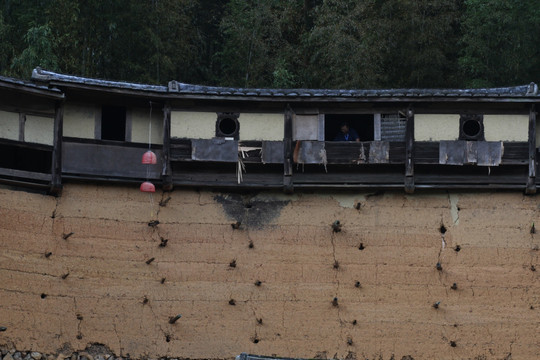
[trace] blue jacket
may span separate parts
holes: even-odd
[[[335,135],[334,141],[355,141],[360,138],[359,137],[358,133],[352,128],[349,128],[348,134],[345,134],[340,131],[336,136]]]

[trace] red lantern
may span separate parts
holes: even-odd
[[[155,191],[155,186],[150,182],[146,181],[141,184],[140,189],[141,192],[149,192],[154,193]]]
[[[143,154],[142,159],[142,164],[156,164],[157,162],[157,158],[154,152],[153,152],[149,150]]]

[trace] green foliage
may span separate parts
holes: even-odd
[[[465,84],[472,87],[485,86],[500,86],[538,81],[540,77],[540,8],[537,1],[502,0],[465,0],[466,9],[463,19],[463,49],[459,64],[464,74]]]
[[[540,80],[540,8],[537,1],[497,0],[232,0],[82,0],[0,0],[0,74],[28,78],[35,66],[83,76],[161,84],[173,79],[185,82],[216,85],[255,87],[391,88],[402,87],[471,87],[509,85]]]
[[[390,0],[386,1],[370,0],[360,2],[349,0],[327,0],[316,11],[316,24],[308,39],[309,50],[312,55],[311,73],[316,74],[317,85],[325,87],[391,87],[424,87],[449,85],[449,81],[453,76],[457,38],[456,19],[458,5],[456,0],[442,0],[435,2],[424,0]],[[334,70],[328,73],[329,68]]]
[[[296,83],[296,77],[291,71],[286,68],[286,64],[282,59],[276,66],[273,72],[273,80],[272,87],[277,88],[291,88],[295,87]]]
[[[285,55],[291,51],[289,42],[286,38],[290,25],[283,20],[291,18],[290,12],[296,10],[295,4],[299,1],[286,2],[277,0],[230,0],[227,6],[225,15],[221,23],[221,28],[225,41],[220,57],[223,66],[224,74],[223,80],[234,85],[248,87],[264,86],[273,83],[273,75],[279,62],[281,68],[277,73],[283,73],[285,60]]]
[[[13,51],[13,47],[7,38],[9,31],[8,25],[5,23],[2,11],[0,11],[0,74],[4,73],[8,73]]]
[[[14,58],[11,67],[13,74],[19,77],[29,77],[33,68],[40,66],[41,67],[53,70],[58,70],[58,63],[56,55],[52,48],[54,47],[50,29],[47,25],[43,25],[30,28],[24,37],[24,41],[27,45],[20,55]]]

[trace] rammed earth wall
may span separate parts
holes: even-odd
[[[84,350],[93,344],[102,344],[116,356],[139,358],[175,357],[199,359],[232,358],[242,352],[290,357],[413,359],[491,358],[540,359],[540,265],[539,258],[540,234],[532,227],[535,222],[540,226],[539,199],[514,192],[421,192],[410,196],[400,192],[354,193],[300,193],[289,196],[278,193],[229,194],[221,192],[181,190],[150,196],[133,187],[67,184],[59,198],[0,188],[0,328],[0,348],[36,351],[49,355]],[[182,317],[172,324],[168,320],[180,313]],[[331,226],[338,219],[341,226]]]

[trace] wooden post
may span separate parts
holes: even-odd
[[[414,111],[412,107],[409,107],[407,111],[406,138],[406,143],[405,174],[404,185],[406,193],[413,193],[415,188],[414,179]]]
[[[529,117],[529,132],[528,137],[529,151],[528,155],[529,155],[528,161],[529,167],[529,174],[526,186],[526,194],[536,194],[536,169],[537,165],[536,152],[536,116],[535,107],[534,103],[531,107]]]
[[[292,138],[293,126],[292,122],[293,112],[288,104],[284,114],[284,138],[283,142],[284,148],[284,180],[283,178],[284,192],[287,193],[293,193],[292,169],[293,161]]]
[[[64,100],[56,101],[55,107],[54,130],[52,159],[51,178],[51,182],[49,192],[53,195],[57,195],[60,191],[62,187],[62,148],[63,126]]]
[[[19,138],[18,136],[19,141],[25,141],[25,130],[26,114],[22,112],[20,113],[19,114]]]
[[[171,110],[170,105],[168,102],[163,109],[164,114],[163,129],[163,138],[162,161],[163,166],[161,175],[162,179],[162,184],[163,190],[168,191],[172,190],[173,186],[171,165],[170,164],[170,143],[171,121]]]

